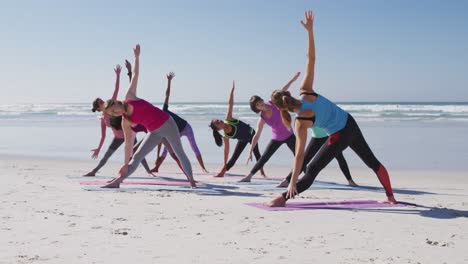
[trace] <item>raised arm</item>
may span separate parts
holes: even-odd
[[[314,39],[313,26],[314,16],[311,10],[305,12],[305,22],[301,20],[301,23],[308,32],[308,51],[307,62],[306,66],[305,75],[300,86],[301,91],[310,92],[314,92],[313,87],[314,78],[315,64],[315,44]]]
[[[132,70],[131,66],[132,67],[131,63],[127,60],[125,60],[125,65],[127,70],[127,74],[129,78],[129,82],[131,81],[132,77]]]
[[[135,59],[132,77],[130,83],[130,85],[125,98],[128,99],[137,99],[136,92],[139,76],[139,64],[140,50],[140,46],[138,43],[134,49],[134,53]]]
[[[176,76],[175,75],[173,72],[171,72],[166,76],[168,81],[167,83],[167,87],[165,97],[164,105],[168,107],[170,94],[171,84],[172,79]]]
[[[228,104],[228,111],[227,111],[225,119],[227,120],[231,120],[233,119],[232,116],[234,101],[235,82],[236,81],[233,81],[233,85],[231,90],[229,99]]]
[[[113,96],[112,94],[112,99],[115,100],[117,99],[118,94],[119,90],[120,80],[121,66],[117,64],[115,68],[114,69],[116,76],[115,86]]]
[[[299,72],[297,72],[294,76],[281,90],[283,91],[287,91],[290,87],[292,84],[293,83],[297,80],[301,73]]]

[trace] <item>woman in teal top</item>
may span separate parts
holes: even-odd
[[[287,200],[306,190],[310,187],[321,170],[327,166],[330,161],[349,147],[361,158],[367,166],[373,170],[386,192],[388,203],[396,203],[391,186],[389,175],[386,169],[375,156],[366,141],[357,123],[351,115],[323,96],[316,93],[313,86],[315,75],[315,46],[313,26],[314,16],[310,10],[305,13],[305,21],[300,21],[307,32],[308,38],[308,45],[307,60],[304,78],[300,86],[300,99],[296,99],[287,91],[278,90],[273,92],[271,100],[281,111],[283,121],[287,127],[291,127],[291,119],[290,112],[298,113],[295,124],[296,143],[295,156],[292,176],[287,191],[272,201],[267,205],[276,207],[285,205]],[[298,176],[303,169],[305,144],[307,139],[307,129],[311,127],[321,127],[329,136],[327,143],[322,146],[313,160],[308,164],[303,177],[298,181]]]
[[[302,172],[304,172],[306,166],[312,159],[317,153],[323,145],[328,139],[328,134],[322,129],[318,127],[313,126],[311,129],[311,133],[312,137],[305,151],[304,161],[303,164],[304,164]],[[342,153],[340,153],[335,156],[335,158],[338,162],[340,168],[342,172],[348,181],[349,186],[358,186],[353,180],[350,173],[348,165]],[[281,182],[277,187],[287,187],[292,176],[292,172],[290,172],[286,179]]]
[[[224,162],[223,167],[216,177],[224,177],[224,174],[232,168],[244,149],[252,140],[255,134],[255,130],[247,124],[239,120],[233,118],[232,115],[234,101],[233,100],[235,87],[235,83],[233,82],[228,104],[228,110],[224,121],[219,119],[213,119],[210,124],[213,131],[213,135],[216,145],[220,147],[222,146],[224,140]],[[228,162],[229,148],[229,139],[238,139],[234,152]],[[261,158],[258,143],[254,148],[253,152],[257,161]],[[261,175],[265,177],[265,174],[262,167],[261,171]],[[218,131],[223,130],[224,134],[224,138]]]

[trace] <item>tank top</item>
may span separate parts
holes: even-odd
[[[126,103],[133,106],[133,111],[131,116],[124,115],[124,117],[131,121],[132,123],[136,124],[140,124],[144,126],[150,132],[155,130],[162,126],[169,118],[169,114],[154,106],[150,103],[145,100],[141,99],[135,100],[125,100],[125,104]]]
[[[298,112],[299,113],[306,110],[312,110],[315,114],[315,121],[313,127],[317,126],[325,130],[328,135],[332,135],[345,127],[348,117],[348,113],[332,102],[323,96],[317,94],[316,100],[312,102],[308,101],[304,99],[301,99],[302,105]]]
[[[230,125],[231,125],[232,129],[231,134],[226,134],[225,132],[225,137],[235,139],[237,139],[241,141],[246,141],[250,142],[252,140],[254,133],[255,135],[255,130],[247,124],[239,120],[234,120],[228,121],[230,120],[225,120],[224,123]]]
[[[293,134],[292,129],[287,130],[287,128],[282,121],[281,114],[278,108],[270,101],[269,102],[265,104],[270,106],[272,111],[271,117],[267,118],[263,113],[261,113],[261,117],[265,122],[267,124],[271,127],[272,131],[272,138],[273,140],[282,141],[288,138]]]
[[[318,126],[314,126],[312,127],[311,128],[311,136],[314,138],[323,138],[328,137],[328,135],[326,131],[321,128],[317,127]]]

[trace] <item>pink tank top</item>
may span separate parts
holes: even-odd
[[[132,123],[136,124],[140,124],[144,126],[150,132],[155,130],[162,126],[169,118],[169,114],[154,106],[150,103],[142,99],[137,100],[125,100],[125,104],[126,103],[133,106],[133,112],[130,117],[125,115],[123,116],[132,122]]]
[[[107,127],[112,129],[113,133],[115,138],[124,138],[124,134],[123,130],[118,130],[111,126],[110,121],[110,116],[108,114],[104,113],[103,112],[103,116],[101,117],[104,122],[106,126]]]
[[[270,100],[268,103],[264,103],[270,106],[272,110],[272,114],[270,118],[267,118],[262,112],[261,116],[264,121],[272,128],[272,138],[273,140],[282,141],[288,138],[293,134],[292,129],[288,130],[282,121],[281,115],[279,110]]]

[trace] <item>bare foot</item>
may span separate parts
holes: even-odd
[[[265,178],[267,178],[265,171],[264,172],[263,167],[260,171],[262,177],[263,176]]]
[[[251,178],[253,177],[248,175],[246,176],[237,182],[251,182]]]
[[[206,174],[210,173],[209,172],[208,170],[204,168],[204,169],[201,170]]]
[[[120,186],[121,180],[118,178],[116,178],[106,185],[105,185],[100,188],[119,188]]]
[[[192,180],[191,182],[190,180],[190,184],[192,189],[197,188],[196,182]]]
[[[393,197],[395,196],[393,196],[387,197],[387,200],[383,201],[383,203],[396,204],[397,202],[395,198]]]
[[[149,171],[152,173],[158,173],[158,168],[156,165],[154,168]]]
[[[212,177],[220,177],[218,178],[224,177],[225,174],[224,173],[220,173],[215,176]]]
[[[93,171],[92,171],[82,176],[89,177],[95,176],[96,173]]]
[[[148,176],[157,177],[159,176],[155,175],[152,171],[147,171]]]
[[[279,196],[270,202],[265,204],[266,206],[271,207],[285,207],[286,201],[286,199],[281,195]]]
[[[278,185],[276,187],[280,188],[284,187],[288,187],[289,183],[290,182],[286,179],[284,180]]]
[[[360,185],[358,185],[351,179],[352,180],[348,180],[348,185],[353,187],[357,187]]]

